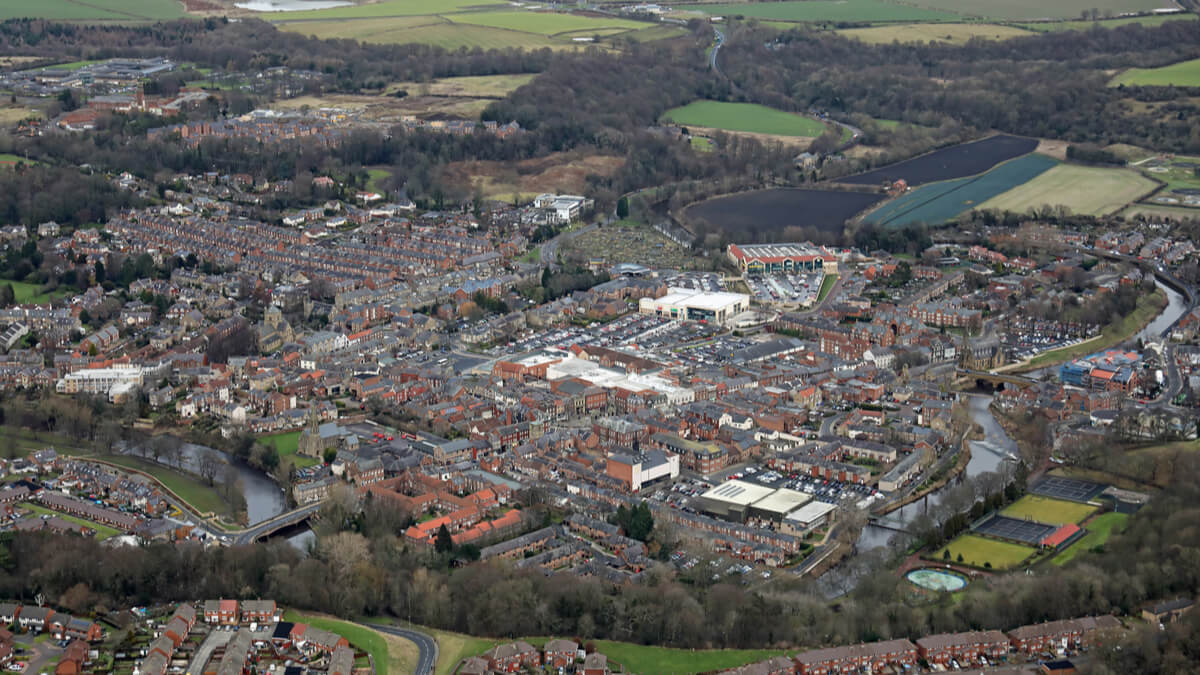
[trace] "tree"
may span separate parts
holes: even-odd
[[[618,219],[625,219],[629,217],[630,210],[628,197],[623,196],[618,201],[616,207],[616,215]]]
[[[951,559],[951,554],[948,548],[944,551],[942,558],[943,556],[943,560],[948,561]]]
[[[0,287],[0,306],[8,306],[14,304],[15,300],[15,293],[12,284],[5,284]]]
[[[440,553],[447,553],[453,550],[454,546],[453,540],[445,524],[439,526],[435,541],[435,550]]]
[[[958,563],[963,563],[964,561],[963,554],[962,556],[961,552],[957,555],[956,559]]]

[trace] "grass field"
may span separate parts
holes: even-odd
[[[426,16],[460,12],[487,7],[508,7],[507,3],[493,2],[486,0],[384,0],[380,2],[315,10],[294,11],[283,13],[264,13],[259,16],[267,20],[277,20],[281,18],[288,22],[299,20],[360,19],[375,19],[387,17]]]
[[[838,34],[870,44],[882,44],[916,42],[922,43],[935,42],[958,45],[964,44],[969,40],[976,37],[994,40],[1000,40],[1021,36],[1034,35],[1031,31],[1007,25],[959,23],[913,23],[838,30]]]
[[[1180,86],[1193,87],[1200,86],[1200,59],[1193,59],[1157,68],[1145,69],[1134,68],[1127,70],[1113,78],[1110,82],[1110,86],[1126,85],[1149,86]]]
[[[965,564],[985,569],[985,563],[990,563],[992,569],[1001,570],[1010,568],[1020,563],[1036,551],[1030,547],[986,538],[972,534],[967,534],[957,538],[934,553],[933,559],[942,561],[945,550],[950,550],[950,560],[956,562],[960,553]]]
[[[1121,211],[1120,215],[1127,219],[1135,217],[1152,218],[1162,218],[1178,220],[1195,218],[1200,216],[1200,210],[1184,207],[1161,206],[1153,204],[1136,203]]]
[[[783,650],[696,650],[664,648],[601,640],[596,640],[595,644],[598,651],[605,654],[609,659],[623,665],[626,672],[641,673],[666,673],[681,674],[710,672],[732,668],[786,654]]]
[[[20,505],[38,514],[56,516],[64,520],[90,528],[96,532],[95,539],[99,541],[122,534],[119,530],[111,527],[84,519],[69,515],[38,505],[26,502]]]
[[[1060,205],[1069,208],[1072,213],[1084,215],[1107,215],[1120,209],[1155,189],[1158,185],[1134,170],[1060,164],[1027,182],[994,197],[981,204],[979,208],[992,208],[1022,213],[1033,207],[1048,205]]]
[[[319,616],[304,614],[291,610],[284,612],[284,621],[305,623],[312,626],[335,633],[347,639],[356,649],[369,653],[375,661],[377,675],[388,675],[390,665],[388,644],[383,635],[376,631],[353,623]]]
[[[230,508],[214,489],[200,480],[173,470],[156,463],[129,456],[103,457],[106,462],[142,471],[152,476],[185,501],[200,513],[214,513],[225,516]]]
[[[1041,523],[1055,525],[1064,525],[1068,523],[1079,523],[1094,512],[1097,508],[1086,504],[1049,498],[1036,495],[1026,495],[1001,511],[1001,515],[1021,520],[1030,519]]]
[[[22,2],[18,0],[0,1],[0,20],[25,17],[64,20],[143,21],[175,19],[184,16],[182,5],[174,0],[107,0],[101,3],[78,0],[39,0],[35,2]]]
[[[374,191],[382,193],[383,189],[381,183],[392,175],[389,170],[380,168],[367,168],[369,178],[366,186],[368,190]]]
[[[927,9],[877,0],[785,0],[778,2],[677,6],[676,9],[690,9],[702,11],[710,15],[751,17],[765,20],[803,22],[869,21],[876,22],[923,22],[956,20],[958,16],[951,12]]]
[[[647,27],[647,23],[615,18],[603,18],[571,14],[547,12],[507,11],[505,12],[483,12],[462,14],[452,17],[452,21],[461,24],[469,24],[544,35],[555,35],[567,33],[577,33],[580,37],[590,35],[593,30],[616,29],[621,32],[628,30],[636,30]]]
[[[1001,164],[981,175],[942,181],[921,186],[885,204],[865,217],[863,221],[891,227],[901,227],[911,223],[922,222],[930,224],[940,224],[1003,193],[1034,179],[1055,166],[1058,161],[1042,155],[1030,154]]]
[[[1189,13],[1181,13],[1177,14],[1137,16],[1133,17],[1126,17],[1096,21],[1085,21],[1081,20],[1069,21],[1040,22],[1019,24],[1019,26],[1033,31],[1046,32],[1072,30],[1089,30],[1095,27],[1108,29],[1131,24],[1138,24],[1148,27],[1155,27],[1167,22],[1184,20],[1195,21],[1197,17]]]
[[[1110,10],[1114,13],[1140,11],[1148,11],[1167,6],[1163,0],[1062,0],[1048,4],[1042,0],[1005,0],[998,2],[991,0],[914,0],[916,6],[934,10],[943,10],[969,16],[1017,20],[1058,19],[1078,19],[1085,10],[1096,9],[1101,11]]]
[[[701,152],[712,152],[714,148],[712,140],[706,137],[698,136],[692,136],[689,140],[691,147],[695,150]]]
[[[822,280],[822,284],[819,290],[817,298],[817,302],[822,302],[832,290],[838,279],[838,275],[825,275]]]
[[[260,437],[259,442],[266,444],[274,443],[280,457],[281,461],[289,461],[298,468],[307,468],[320,462],[315,458],[298,455],[298,441],[302,432],[298,430],[289,431]]]
[[[663,119],[682,125],[691,125],[733,131],[769,134],[783,136],[816,137],[826,131],[826,126],[817,120],[755,104],[722,102],[703,100],[667,111]]]
[[[1132,313],[1118,321],[1106,325],[1099,337],[1071,346],[1045,352],[1036,356],[1027,363],[1012,369],[1016,372],[1021,372],[1061,363],[1106,349],[1131,338],[1157,315],[1166,304],[1166,297],[1160,289],[1153,293],[1140,297],[1137,308]]]
[[[375,44],[397,44],[412,43],[433,45],[452,50],[477,47],[484,49],[521,48],[533,49],[537,48],[570,49],[578,46],[569,41],[540,34],[476,25],[452,23],[443,17],[427,16],[401,19],[381,19],[368,22],[360,21],[317,21],[280,24],[279,28],[324,39],[353,39]]]
[[[13,154],[5,153],[0,153],[0,167],[9,166],[13,166],[19,163],[23,163],[31,165],[35,165],[39,163],[34,160],[27,159]]]
[[[67,296],[71,291],[62,286],[51,293],[42,292],[40,284],[14,281],[0,281],[0,285],[6,284],[13,286],[15,301],[19,304],[43,304]]]
[[[1051,560],[1053,565],[1060,566],[1065,565],[1081,553],[1102,545],[1108,540],[1113,532],[1123,530],[1129,518],[1128,514],[1114,513],[1107,513],[1095,517],[1085,525],[1087,534]]]

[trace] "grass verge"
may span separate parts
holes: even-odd
[[[347,639],[356,649],[369,653],[374,661],[377,675],[388,675],[392,662],[390,661],[388,644],[383,634],[360,625],[335,619],[301,613],[294,610],[289,610],[284,613],[284,621],[303,623],[335,633]],[[397,674],[403,671],[396,670]]]
[[[1106,543],[1113,532],[1124,528],[1129,518],[1128,514],[1114,513],[1106,513],[1095,517],[1086,524],[1085,528],[1088,533],[1052,560],[1052,564],[1059,566],[1065,565],[1082,552],[1091,550]]]

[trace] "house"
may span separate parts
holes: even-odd
[[[471,657],[464,660],[456,672],[460,675],[488,675],[492,672],[488,660],[480,657]]]
[[[54,614],[53,610],[42,607],[22,607],[18,619],[18,623],[22,629],[32,632],[42,633],[45,630]]]
[[[814,650],[800,654],[795,657],[798,675],[827,675],[831,673],[854,672],[860,670],[881,671],[885,666],[893,665],[902,667],[915,665],[917,660],[917,647],[908,640],[902,639]]]
[[[575,642],[568,640],[557,639],[547,642],[544,647],[545,655],[545,665],[555,669],[573,666],[578,653],[579,646]]]
[[[982,656],[992,660],[1005,656],[1008,652],[1009,644],[1008,638],[1002,632],[995,630],[930,635],[917,640],[918,655],[930,663],[935,663],[946,666],[952,661],[972,663]]]
[[[792,660],[785,657],[775,657],[768,660],[724,671],[728,675],[793,675],[796,671],[796,665]]]
[[[1045,651],[1056,651],[1074,648],[1093,643],[1098,632],[1122,628],[1120,621],[1109,615],[1103,616],[1055,621],[1025,626],[1012,630],[1008,634],[1013,650],[1027,654],[1033,654]]]
[[[11,603],[0,603],[0,625],[7,626],[16,622],[22,610],[22,606]]]
[[[194,627],[197,617],[196,609],[190,605],[181,603],[177,608],[172,618],[178,618],[184,620],[187,624],[189,630]]]
[[[1156,604],[1142,610],[1142,618],[1152,625],[1164,625],[1177,621],[1194,606],[1194,600],[1186,597]]]
[[[0,667],[4,667],[12,659],[14,650],[13,647],[13,634],[5,628],[0,628]]]
[[[337,647],[329,658],[327,670],[328,675],[352,675],[354,668],[354,650],[344,646]]]
[[[65,649],[55,669],[55,675],[80,675],[87,660],[88,652],[88,644],[80,640],[73,640]]]
[[[60,633],[63,637],[78,640],[90,643],[102,640],[104,636],[103,630],[98,623],[85,619],[77,617],[67,617],[64,631]]]
[[[537,667],[541,665],[541,656],[537,649],[525,641],[518,641],[513,643],[499,645],[485,652],[484,656],[487,660],[490,668],[497,671],[506,672],[517,672],[527,668]]]
[[[601,653],[595,652],[585,657],[583,667],[579,672],[583,675],[610,675],[611,672],[607,666],[607,657]]]
[[[268,623],[277,620],[277,608],[274,600],[245,600],[241,602],[241,618],[244,623]]]
[[[221,599],[219,600],[206,600],[204,606],[204,611],[205,621],[210,624],[235,625],[238,623],[238,602],[235,600],[229,600]]]
[[[164,630],[163,635],[171,639],[176,648],[185,641],[189,632],[189,628],[185,620],[181,618],[173,618],[167,625]]]

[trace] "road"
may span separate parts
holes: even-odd
[[[405,628],[373,624],[360,624],[380,632],[409,640],[417,645],[419,652],[415,675],[432,675],[438,659],[438,646],[433,637],[421,632]]]
[[[724,33],[715,26],[713,28],[715,36],[715,43],[709,54],[709,64],[712,70],[722,77],[726,77],[720,69],[717,62],[719,49],[723,46],[725,38]]]
[[[576,230],[561,233],[542,243],[539,249],[540,253],[540,260],[543,264],[550,265],[557,263],[557,254],[559,246],[564,242],[594,229],[598,226],[598,222]],[[605,220],[605,224],[612,222],[612,217],[608,216]]]
[[[233,537],[233,543],[241,545],[251,543],[258,538],[265,532],[275,528],[277,523],[282,519],[286,519],[295,516],[301,518],[306,517],[320,509],[323,503],[319,502],[283,513],[275,517],[246,529],[236,532],[226,533]]]

